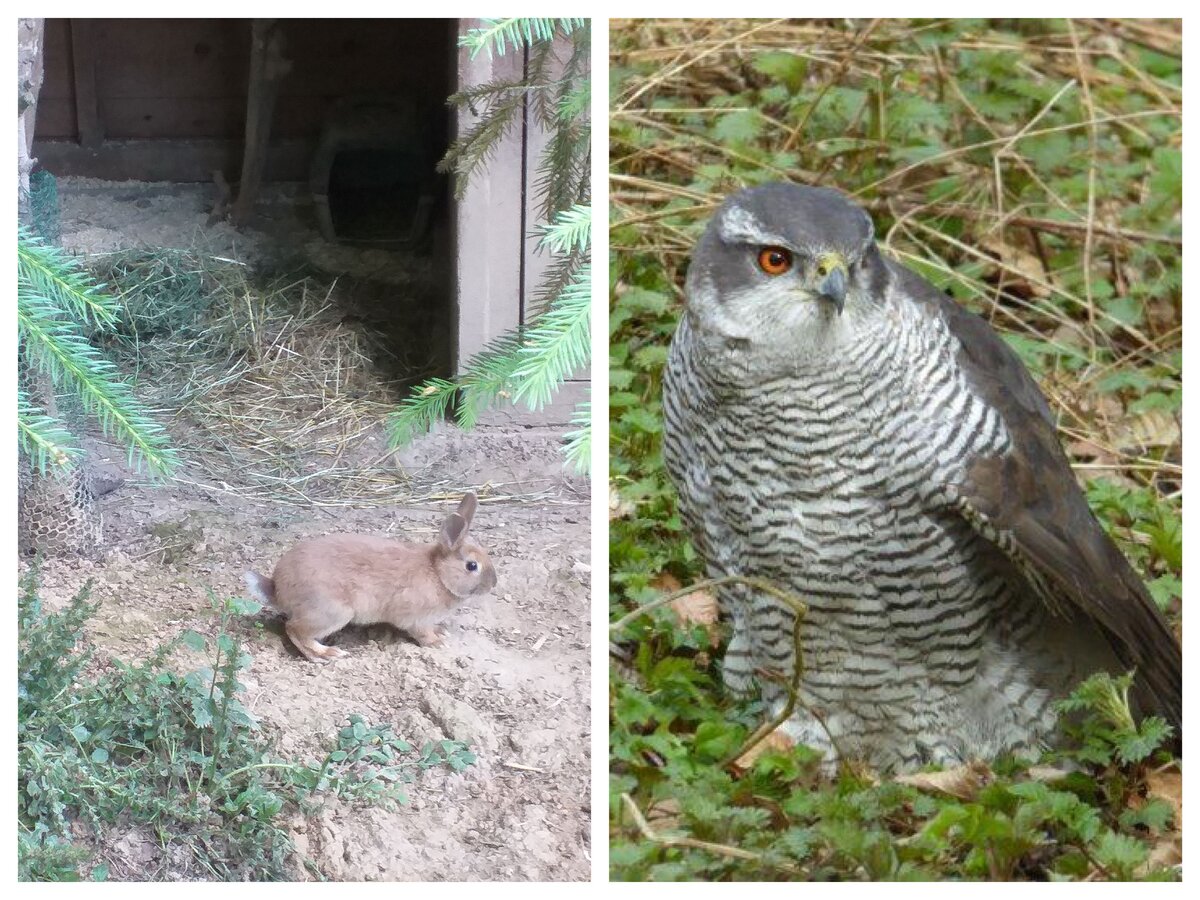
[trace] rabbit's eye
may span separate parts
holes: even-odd
[[[470,560],[466,562],[466,567],[467,571],[471,572],[475,572],[478,568],[478,564],[475,560]]]

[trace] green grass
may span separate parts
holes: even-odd
[[[703,571],[682,527],[661,461],[661,371],[681,307],[683,277],[692,245],[718,202],[739,187],[780,179],[839,187],[872,213],[883,249],[989,319],[1033,370],[1058,417],[1061,435],[1094,508],[1176,626],[1181,618],[1181,40],[1171,24],[1110,21],[676,21],[615,21],[611,34],[610,477],[611,614],[614,620],[662,595],[663,585],[697,581]],[[1155,744],[1156,724],[1113,726],[1093,685],[1084,704],[1093,713],[1080,745],[1104,745],[1069,778],[1042,784],[1012,761],[993,761],[995,781],[964,800],[849,771],[832,780],[805,753],[766,753],[748,770],[721,766],[762,720],[762,709],[723,696],[718,667],[721,651],[702,628],[684,628],[670,610],[660,608],[617,634],[610,686],[612,877],[620,879],[1104,878],[1164,877],[1173,824],[1159,793],[1157,757],[1117,752]]]
[[[211,601],[221,624],[215,639],[188,630],[137,665],[99,657],[83,643],[84,626],[98,606],[89,603],[87,587],[58,613],[46,613],[37,597],[35,572],[23,583],[19,606],[18,762],[18,872],[21,880],[106,880],[110,871],[104,857],[108,841],[134,827],[153,838],[161,851],[138,879],[279,880],[297,877],[298,863],[321,875],[311,861],[298,859],[286,823],[295,813],[309,814],[330,798],[388,806],[406,802],[406,787],[426,768],[445,766],[461,771],[475,758],[459,741],[432,741],[419,749],[397,737],[388,725],[371,725],[359,715],[350,715],[321,760],[287,760],[275,755],[272,737],[243,704],[244,688],[238,678],[251,662],[231,626],[232,617],[254,612],[257,605],[236,599]],[[182,675],[169,661],[183,648],[205,654],[212,664]]]

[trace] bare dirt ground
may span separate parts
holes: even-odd
[[[247,705],[279,738],[282,755],[322,757],[351,712],[393,727],[397,735],[413,743],[447,738],[467,741],[479,760],[459,774],[430,768],[409,788],[410,803],[396,811],[331,801],[319,815],[292,823],[298,850],[333,880],[587,880],[590,876],[589,844],[590,794],[589,510],[587,482],[563,475],[557,429],[483,430],[468,435],[446,427],[393,459],[396,479],[410,486],[414,501],[368,505],[275,503],[243,488],[236,465],[214,477],[220,461],[187,467],[171,482],[157,486],[124,468],[123,451],[94,437],[87,446],[100,473],[120,473],[126,481],[103,499],[106,550],[100,559],[46,560],[41,571],[41,596],[51,609],[64,603],[90,578],[101,607],[90,623],[89,639],[114,656],[135,660],[187,628],[212,635],[218,626],[207,595],[243,595],[242,574],[252,568],[269,575],[277,559],[300,538],[351,531],[429,542],[465,488],[475,488],[481,497],[471,534],[491,553],[500,580],[492,595],[468,602],[447,620],[444,646],[425,649],[389,627],[347,628],[330,641],[351,655],[324,667],[307,662],[291,647],[277,622],[260,616],[238,624],[254,662],[246,674]],[[205,217],[200,195],[174,186],[146,194],[180,201],[158,209],[160,224],[142,221],[137,192],[84,182],[74,196],[66,179],[61,189],[64,245],[78,251],[108,250],[134,243],[185,247]],[[164,867],[135,835],[115,835],[105,851],[114,877],[134,879]],[[381,427],[361,438],[355,454],[375,458],[383,449]],[[168,424],[183,447],[199,446],[184,414]],[[295,878],[310,878],[297,859]]]
[[[286,756],[321,757],[351,711],[375,723],[387,722],[410,743],[447,738],[467,741],[479,760],[460,775],[430,769],[411,787],[411,805],[393,812],[333,802],[317,820],[295,823],[298,843],[326,877],[339,880],[390,879],[587,879],[589,805],[589,534],[587,497],[564,484],[558,494],[533,501],[488,502],[485,491],[472,531],[496,562],[500,582],[492,595],[465,605],[448,620],[444,647],[422,648],[388,626],[347,629],[331,641],[352,655],[324,667],[308,663],[292,648],[273,619],[249,619],[239,628],[255,661],[245,677],[250,710],[281,735],[279,750]],[[280,555],[298,539],[336,531],[382,534],[418,541],[431,541],[450,504],[423,503],[401,509],[328,509],[274,508],[214,489],[129,482],[103,499],[107,553],[102,560],[47,560],[41,578],[43,599],[51,608],[62,605],[90,579],[101,608],[90,624],[89,638],[112,655],[134,660],[188,628],[212,635],[217,626],[206,592],[243,595],[242,575],[248,568],[269,572]],[[495,454],[495,441],[481,440],[480,454]]]

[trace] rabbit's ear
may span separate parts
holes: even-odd
[[[473,492],[467,492],[464,495],[456,511],[457,515],[461,516],[465,521],[469,525],[473,518],[477,504],[477,495]]]
[[[443,524],[440,536],[440,543],[446,550],[457,551],[461,546],[465,538],[468,528],[468,521],[456,512],[447,517]]]

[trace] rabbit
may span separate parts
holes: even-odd
[[[465,599],[488,592],[497,585],[496,571],[486,552],[466,536],[478,502],[474,493],[466,493],[455,512],[446,517],[436,544],[417,544],[368,535],[339,534],[301,541],[278,561],[271,579],[249,570],[244,579],[251,596],[287,618],[285,629],[291,641],[308,660],[321,663],[348,656],[347,652],[320,642],[349,624],[389,623],[406,632],[422,646],[439,646],[443,639],[434,626]]]

